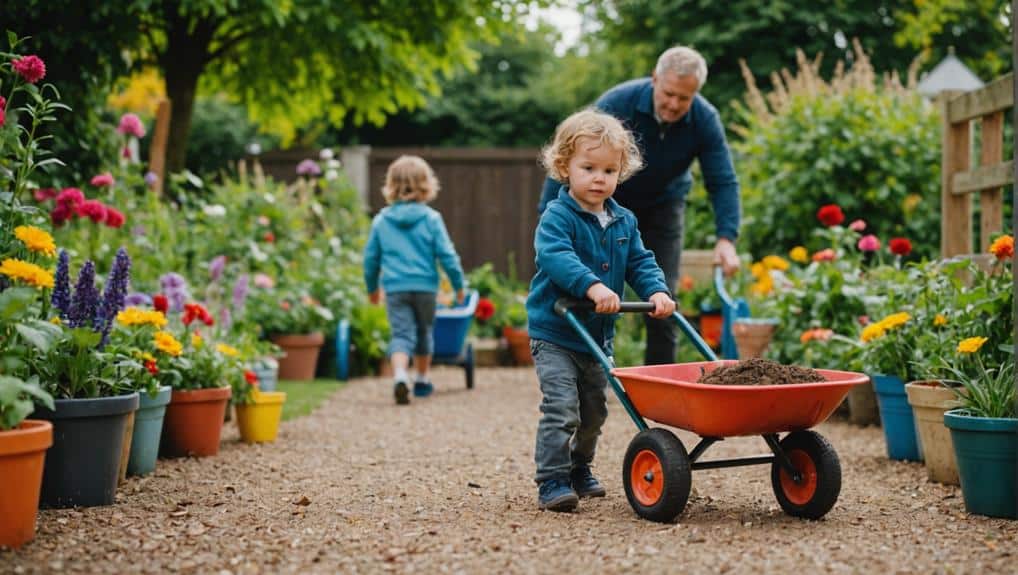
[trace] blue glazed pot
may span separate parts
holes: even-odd
[[[1006,418],[986,418],[969,416],[966,411],[961,409],[945,412],[944,423],[950,430],[956,456],[965,507],[968,512],[987,516],[1018,519],[1018,500],[1016,496],[1016,482],[1018,478],[1018,419]]]
[[[152,472],[155,468],[166,406],[170,402],[172,389],[170,386],[163,386],[154,398],[145,393],[140,394],[139,407],[136,413],[127,472],[131,475],[141,476]]]
[[[256,375],[258,379],[258,387],[260,391],[267,392],[272,392],[276,390],[278,378],[278,363],[274,358],[260,360],[254,364],[252,370]]]
[[[893,460],[922,461],[921,451],[917,436],[913,411],[907,399],[904,382],[900,377],[876,374],[871,376],[877,397],[882,424],[886,442],[888,457]]]

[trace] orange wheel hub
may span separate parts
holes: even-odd
[[[652,450],[641,450],[635,457],[630,469],[630,485],[634,496],[640,504],[648,507],[656,504],[661,498],[664,486],[664,475],[660,458]]]
[[[790,474],[782,467],[780,471],[780,481],[782,490],[789,501],[796,505],[806,505],[813,497],[817,489],[817,478],[816,465],[806,452],[802,450],[793,450],[786,453],[800,475],[800,481],[796,482]]]

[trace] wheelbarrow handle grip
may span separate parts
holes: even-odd
[[[569,298],[568,297],[557,300],[554,307],[557,314],[564,315],[564,311],[580,311],[593,312],[595,308],[595,303],[589,300],[583,299]],[[651,302],[621,302],[620,312],[625,313],[648,313],[655,311],[655,305]]]

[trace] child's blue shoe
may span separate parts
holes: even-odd
[[[434,389],[433,385],[427,381],[418,380],[414,384],[413,391],[414,397],[426,397],[432,394]]]
[[[606,490],[593,475],[588,465],[579,465],[573,468],[570,475],[571,485],[579,497],[604,497],[606,494]]]
[[[561,512],[568,512],[573,510],[578,506],[579,498],[571,486],[569,480],[565,478],[553,478],[542,482],[539,486],[539,496],[538,501],[540,509]]]
[[[394,385],[394,395],[396,404],[401,405],[405,405],[409,404],[409,389],[406,382],[402,381],[396,381]]]

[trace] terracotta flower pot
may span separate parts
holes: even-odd
[[[53,427],[49,421],[25,420],[16,428],[6,431],[0,431],[0,518],[0,546],[18,547],[34,538],[46,450],[53,444]]]
[[[741,359],[758,358],[763,356],[770,344],[777,326],[777,320],[770,318],[739,318],[732,323],[732,333],[737,345],[739,357]]]
[[[528,331],[524,328],[517,328],[509,326],[503,326],[503,334],[507,341],[514,361],[518,365],[533,365],[533,358],[530,351],[530,341]]]
[[[918,381],[909,383],[905,386],[909,404],[913,410],[929,480],[946,484],[959,485],[958,467],[950,431],[944,424],[944,413],[960,406],[955,392],[941,385],[939,381]]]
[[[285,356],[279,359],[279,368],[278,377],[282,380],[306,381],[313,380],[320,350],[324,342],[324,337],[321,331],[309,334],[293,334],[272,336],[271,340],[283,349]]]
[[[182,391],[174,390],[165,414],[160,454],[168,457],[189,456],[209,456],[218,454],[225,407],[232,393],[231,387],[216,388]]]

